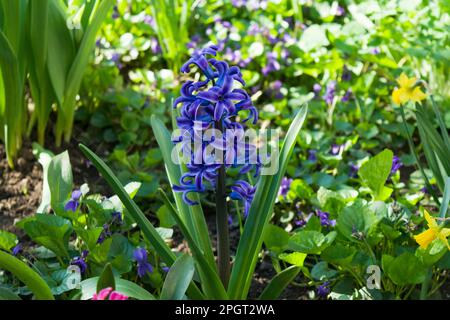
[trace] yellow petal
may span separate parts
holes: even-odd
[[[450,228],[443,228],[440,232],[442,235],[446,237],[446,238],[450,236]]]
[[[409,78],[408,77],[405,73],[402,73],[398,79],[397,80],[397,81],[401,88],[408,89],[413,87],[417,79],[415,77]]]
[[[428,224],[429,228],[438,228],[438,226],[436,220],[429,214],[427,210],[424,210],[424,217],[426,220]]]
[[[392,93],[392,99],[395,104],[400,105],[401,103],[399,95],[399,91],[398,89],[394,89]]]
[[[404,104],[411,100],[411,90],[409,89],[401,88],[397,91],[399,91],[399,99],[402,104]]]
[[[408,82],[408,78],[406,74],[402,72],[400,76],[396,80],[400,87],[404,87],[406,86]]]
[[[450,251],[450,246],[448,242],[447,237],[446,237],[441,233],[439,233],[438,236],[440,240],[444,242],[447,246],[447,247]]]
[[[414,102],[419,102],[420,104],[420,101],[426,99],[427,95],[421,91],[422,90],[418,87],[417,87],[413,89],[411,100]]]
[[[414,238],[421,248],[422,248],[426,249],[431,242],[436,238],[436,234],[434,230],[430,229],[427,230],[423,232],[418,235],[414,236]]]

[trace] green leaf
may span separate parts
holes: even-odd
[[[338,274],[339,273],[335,270],[331,269],[328,267],[328,263],[324,261],[322,261],[314,265],[314,266],[311,271],[311,275],[314,279],[319,281],[330,280]]]
[[[383,258],[390,261],[383,264],[383,270],[395,284],[400,285],[404,285],[417,284],[422,283],[425,279],[427,274],[428,268],[413,254],[409,252],[406,252],[397,257],[388,259],[383,256]]]
[[[90,229],[85,229],[78,227],[74,227],[74,229],[76,233],[85,243],[90,251],[91,251],[96,247],[99,237],[103,230],[103,228],[102,227],[98,227]]]
[[[115,279],[114,276],[111,264],[109,263],[108,263],[103,270],[99,278],[98,277],[97,288],[97,293],[101,291],[103,289],[110,287],[114,290],[116,289]]]
[[[356,252],[356,249],[352,247],[343,245],[338,243],[325,249],[322,253],[321,256],[322,259],[330,263],[343,266],[346,266],[350,264]]]
[[[16,245],[17,241],[17,237],[16,235],[9,232],[8,231],[0,230],[0,249],[2,249],[6,251],[9,251]]]
[[[160,300],[182,300],[194,274],[195,269],[194,266],[194,260],[188,254],[184,254],[177,259],[170,269],[165,280],[161,293]]]
[[[284,253],[279,255],[278,258],[288,263],[299,267],[303,267],[305,258],[306,258],[307,254],[298,252],[294,252],[292,253]]]
[[[232,271],[228,289],[230,299],[243,299],[247,296],[263,239],[262,239],[264,228],[269,221],[282,179],[284,177],[289,160],[293,152],[296,141],[307,114],[307,105],[301,107],[291,124],[280,152],[278,172],[272,176],[266,175],[261,177],[260,181],[258,182],[255,196],[239,242],[236,254],[236,259]]]
[[[349,207],[344,208],[342,212],[338,218],[336,226],[338,231],[349,240],[356,241],[356,239],[353,235],[354,232],[362,232],[366,237],[370,232],[376,225],[379,221],[375,214],[369,209],[367,205],[365,205],[360,201],[358,201]]]
[[[72,226],[69,220],[53,215],[39,214],[24,223],[24,229],[28,236],[34,241],[52,251],[59,257],[69,257],[68,246],[69,238],[72,232]]]
[[[54,300],[54,298],[49,287],[43,279],[33,270],[20,260],[7,253],[0,251],[0,269],[6,270],[10,272],[27,286],[27,288],[31,290],[35,296],[37,300]]]
[[[10,290],[6,288],[0,286],[0,301],[3,300],[22,300],[19,296]]]
[[[392,150],[386,149],[362,165],[358,172],[358,174],[361,178],[364,184],[366,184],[372,191],[374,195],[375,200],[379,200],[383,201],[387,199],[391,194],[392,190],[384,186],[385,183],[389,176],[392,167],[393,155]]]
[[[267,224],[264,230],[264,235],[263,240],[267,248],[272,251],[276,253],[280,253],[284,251],[287,247],[290,236],[289,233],[282,228],[278,226],[271,224]]]
[[[301,268],[296,266],[292,266],[287,268],[281,272],[276,275],[265,288],[261,294],[258,299],[261,300],[273,300],[278,298],[286,287],[293,281],[298,274]]]
[[[51,205],[54,210],[58,212],[58,210],[63,202],[68,199],[73,187],[73,183],[72,170],[70,162],[69,155],[67,151],[65,151],[52,159],[48,167],[48,173],[47,177],[51,196]]]
[[[345,204],[344,198],[337,192],[329,190],[323,187],[320,187],[317,193],[317,198],[321,207],[321,209],[327,212],[332,212],[338,214],[341,212],[342,208],[344,208]]]
[[[298,232],[291,237],[289,241],[289,249],[300,252],[310,254],[318,254],[333,242],[336,236],[336,232],[332,231],[326,236],[319,232],[310,230],[303,230]]]

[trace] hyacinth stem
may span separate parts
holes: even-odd
[[[216,215],[217,237],[217,252],[219,276],[225,288],[227,288],[230,275],[230,259],[229,236],[229,230],[227,209],[225,179],[225,168],[223,164],[219,170],[216,188]],[[218,129],[223,132],[220,120],[218,123]]]

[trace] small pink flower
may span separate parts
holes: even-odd
[[[94,294],[92,300],[126,300],[129,298],[128,297],[118,292],[114,291],[113,290],[111,287],[107,287],[109,288],[102,289],[98,294]],[[108,297],[109,295],[109,299]]]

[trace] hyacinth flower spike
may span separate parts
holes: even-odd
[[[246,91],[234,85],[245,86],[240,69],[216,58],[218,46],[210,46],[195,53],[181,68],[182,72],[187,73],[191,71],[191,66],[195,65],[206,79],[200,79],[196,82],[188,81],[182,85],[180,97],[175,100],[174,107],[180,109],[180,114],[177,118],[177,124],[182,133],[172,140],[183,154],[183,159],[191,159],[186,165],[187,172],[183,174],[178,184],[173,185],[173,191],[182,192],[184,202],[189,205],[196,205],[200,203],[189,198],[189,193],[203,193],[209,190],[215,191],[216,205],[217,239],[217,246],[218,266],[220,277],[225,287],[227,286],[230,272],[230,258],[229,247],[227,197],[236,200],[242,201],[244,208],[244,215],[247,216],[256,188],[240,178],[235,183],[227,183],[227,169],[239,167],[239,174],[245,174],[254,169],[257,177],[260,166],[260,160],[256,153],[256,146],[246,142],[243,138],[245,129],[249,120],[256,124],[258,113]],[[213,134],[205,141],[203,133],[208,129],[214,129],[217,133]],[[211,148],[220,155],[207,154]]]

